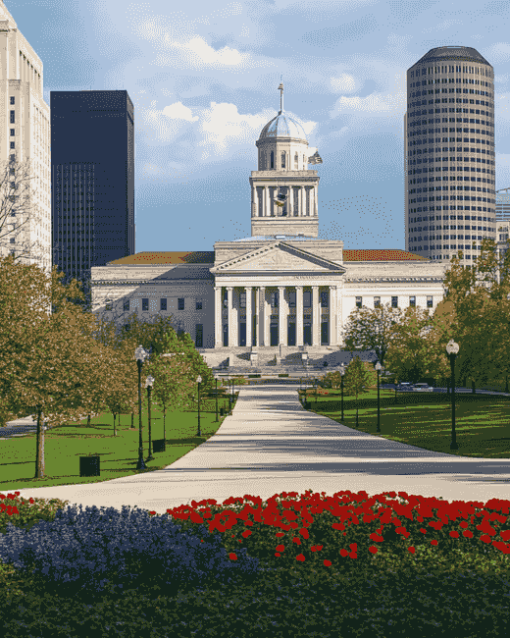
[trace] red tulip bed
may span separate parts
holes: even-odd
[[[91,635],[175,637],[212,636],[247,638],[255,636],[290,637],[411,636],[415,638],[446,635],[460,638],[510,636],[510,580],[507,573],[510,549],[509,501],[493,499],[484,504],[480,502],[447,501],[393,492],[371,496],[364,492],[341,491],[331,496],[308,491],[304,494],[282,492],[265,501],[259,497],[229,498],[220,506],[213,498],[167,510],[167,516],[182,528],[182,533],[193,533],[204,543],[207,535],[218,535],[229,559],[235,564],[241,547],[259,560],[259,572],[249,578],[240,575],[229,585],[213,578],[206,584],[171,592],[148,574],[134,589],[92,600],[80,600],[70,592],[43,591],[42,581],[17,597],[5,582],[1,583],[2,600],[20,601],[24,614],[51,617],[51,632],[12,633],[21,612],[11,604],[8,638],[17,635],[37,637]],[[6,516],[14,523],[29,520],[30,502],[8,495],[14,505],[5,505],[0,494],[0,532]]]

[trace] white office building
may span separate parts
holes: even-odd
[[[25,264],[37,264],[49,274],[52,263],[51,240],[50,119],[50,109],[43,99],[43,63],[19,30],[15,21],[1,0],[0,1],[0,160],[2,167],[6,166],[9,173],[9,193],[4,189],[0,196],[17,197],[9,211],[0,231],[0,253],[3,257],[12,252]],[[29,182],[19,183],[20,173],[13,168],[19,164],[28,166]]]

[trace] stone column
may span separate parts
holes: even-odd
[[[337,291],[335,286],[329,286],[328,290],[329,296],[329,346],[337,346],[337,334],[336,325],[338,320],[337,317],[337,310],[336,312],[337,304],[336,305],[337,297]]]
[[[265,323],[264,319],[265,305],[265,287],[261,286],[258,290],[258,306],[257,310],[258,314],[257,340],[257,345],[260,346],[266,345],[264,343],[264,331]]]
[[[287,318],[288,314],[287,303],[285,299],[285,286],[279,286],[278,289],[279,311],[279,345],[287,345]]]
[[[245,287],[246,295],[246,343],[247,347],[252,347],[252,327],[253,323],[252,310],[252,295],[253,287]]]
[[[270,190],[269,186],[265,186],[265,215],[266,217],[270,216]]]
[[[296,346],[303,346],[303,286],[296,286]]]
[[[298,204],[297,209],[297,213],[300,218],[302,215],[302,188],[300,185],[297,190],[297,202]]]
[[[228,340],[228,346],[229,348],[234,345],[232,331],[233,333],[233,313],[232,309],[233,295],[233,287],[227,287],[227,322],[228,330],[227,328]]]
[[[232,328],[231,326],[232,334],[232,347],[239,347],[239,333],[240,311],[240,292],[239,288],[234,287],[232,295]],[[229,342],[230,345],[230,339]]]
[[[317,216],[318,216],[318,188],[316,185],[314,188],[314,215]]]
[[[317,285],[313,285],[312,288],[312,345],[315,347],[320,345],[320,328],[319,321],[321,313],[321,310],[319,302],[319,288]]]
[[[294,188],[292,185],[288,188],[290,189],[289,201],[290,209],[289,216],[294,216]]]
[[[266,287],[264,297],[262,303],[264,311],[264,346],[270,346],[270,313],[271,315],[270,293]]]
[[[256,184],[253,188],[253,202],[254,208],[253,212],[252,217],[258,217],[259,215],[259,203],[257,187]]]
[[[214,307],[215,317],[215,348],[222,347],[222,334],[223,330],[222,325],[222,286],[214,286],[215,296],[215,303]]]

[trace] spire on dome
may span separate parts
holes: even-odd
[[[283,83],[280,83],[278,89],[280,92],[280,109],[279,113],[280,115],[283,111],[283,94],[284,88]]]

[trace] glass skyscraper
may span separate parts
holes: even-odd
[[[479,254],[482,238],[496,239],[495,190],[494,68],[473,48],[461,46],[445,46],[432,49],[407,71],[407,111],[404,117],[405,149],[405,249],[431,259],[448,260],[461,249],[467,266]]]
[[[134,108],[126,90],[69,91],[51,92],[51,159],[53,238],[53,264],[65,273],[64,283],[76,278],[84,283],[89,303],[91,268],[135,253],[134,196]]]

